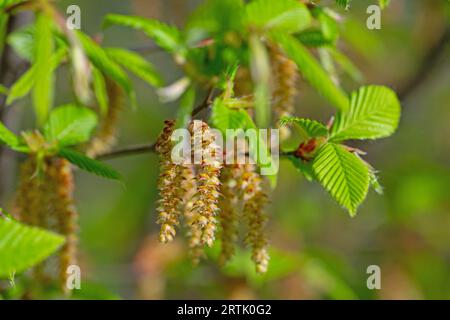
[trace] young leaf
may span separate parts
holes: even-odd
[[[302,131],[306,134],[307,138],[312,138],[321,136],[324,137],[328,136],[328,131],[327,127],[320,123],[314,120],[304,118],[290,117],[284,117],[280,119],[280,125],[283,126],[291,124],[295,124],[299,126]]]
[[[267,127],[270,122],[269,88],[270,72],[270,64],[267,50],[258,35],[250,35],[250,47],[251,59],[250,63],[252,78],[255,84],[254,89],[255,118],[258,126],[262,128]]]
[[[11,220],[0,218],[0,278],[7,278],[13,273],[20,273],[40,262],[56,251],[64,242],[64,237],[45,230],[27,226]]]
[[[125,26],[144,31],[148,36],[154,40],[157,45],[171,53],[179,52],[183,47],[180,31],[176,27],[165,24],[157,20],[149,19],[137,16],[128,16],[116,14],[110,14],[105,17],[103,27],[105,28],[113,24]]]
[[[341,110],[345,110],[348,108],[349,100],[346,94],[341,89],[336,86],[312,55],[298,40],[290,36],[281,34],[274,34],[274,39],[282,48],[285,52],[298,66],[301,73],[310,84],[330,102],[336,107]]]
[[[123,88],[128,95],[133,106],[136,104],[136,100],[135,93],[129,78],[120,66],[112,59],[108,55],[105,50],[98,45],[88,36],[81,32],[77,32],[78,37],[84,49],[86,54],[91,61],[101,72],[115,81]]]
[[[312,165],[311,162],[307,162],[297,157],[293,156],[288,156],[288,158],[297,170],[303,174],[308,181],[312,181],[314,178],[314,173],[312,169]]]
[[[304,46],[311,47],[315,48],[320,47],[330,46],[333,42],[326,38],[325,37],[320,29],[307,29],[295,35],[295,36]]]
[[[336,0],[336,2],[337,4],[345,9],[349,9],[348,8],[350,4],[350,0]]]
[[[117,63],[121,64],[125,68],[129,70],[136,75],[151,85],[157,87],[161,87],[163,83],[161,76],[156,70],[152,64],[143,58],[139,55],[133,52],[124,49],[118,48],[106,48],[106,53]]]
[[[58,155],[66,159],[73,164],[80,168],[84,170],[94,174],[108,179],[118,180],[122,179],[119,173],[110,167],[103,163],[88,157],[78,152],[71,149],[63,148],[59,151]]]
[[[275,1],[269,0],[256,0],[249,3],[245,8],[245,22],[252,28],[257,28],[267,30],[284,32],[289,33],[295,33],[307,27],[310,23],[311,19],[309,11],[304,4],[295,0],[279,0]]]
[[[25,0],[1,0],[0,3],[0,10],[2,10],[14,5],[27,1]]]
[[[330,134],[330,141],[341,141],[351,139],[375,139],[389,136],[395,132],[399,122],[401,109],[399,101],[394,91],[386,87],[380,86],[368,86],[360,88],[358,91],[352,93],[350,101],[350,110],[343,112],[339,112],[336,116]]]
[[[94,111],[87,108],[74,105],[66,105],[57,108],[51,112],[48,120],[43,129],[45,138],[49,141],[56,142],[60,147],[64,147],[83,143],[88,141],[93,131],[97,124],[97,117]]]
[[[11,147],[15,147],[19,145],[19,138],[5,126],[4,125],[1,121],[0,123],[0,143],[3,143]]]
[[[33,99],[37,121],[39,125],[42,125],[46,120],[53,103],[53,87],[54,83],[53,70],[47,59],[52,56],[53,52],[54,43],[53,41],[52,28],[53,23],[50,17],[44,14],[39,14],[36,19],[35,46],[35,54],[34,59],[35,73],[34,75],[36,79],[33,91]]]
[[[8,97],[6,103],[8,106],[17,100],[23,97],[29,93],[35,84],[37,79],[36,66],[34,65],[24,73],[12,86],[9,91]],[[51,73],[58,67],[66,55],[66,48],[60,48],[50,59],[47,63],[51,66]]]
[[[323,186],[333,197],[337,202],[348,210],[351,216],[355,215],[358,207],[365,198],[367,194],[369,185],[369,169],[361,159],[340,145],[332,143],[326,143],[319,151],[312,164],[313,171],[317,179]]]
[[[95,94],[101,114],[104,115],[107,113],[109,100],[107,90],[106,83],[105,79],[103,75],[97,68],[93,67],[92,73],[93,75],[93,86]]]

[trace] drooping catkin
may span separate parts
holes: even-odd
[[[187,234],[189,250],[189,256],[194,264],[198,264],[200,260],[204,254],[203,246],[201,242],[202,231],[199,227],[194,221],[195,214],[193,208],[195,201],[194,197],[197,192],[197,186],[194,167],[193,165],[184,165],[182,169],[182,182],[181,186],[184,193],[183,198],[183,214],[186,226],[188,230]]]
[[[164,243],[172,241],[176,233],[176,228],[179,224],[180,213],[180,206],[182,202],[182,190],[180,187],[182,180],[182,167],[174,163],[171,158],[171,154],[172,146],[171,137],[175,127],[175,120],[167,120],[155,146],[156,150],[160,155],[160,174],[158,184],[159,193],[160,197],[157,208],[158,214],[157,222],[160,226],[159,240]]]
[[[215,137],[211,132],[209,126],[205,123],[195,119],[189,126],[192,142],[194,154],[194,161],[197,157],[202,162],[198,165],[197,176],[197,190],[192,210],[193,211],[192,224],[193,228],[199,228],[201,231],[201,243],[211,247],[215,238],[215,233],[217,228],[216,223],[216,215],[218,211],[218,202],[219,198],[220,182],[219,178],[222,164],[216,157],[222,151],[219,146],[215,143]],[[197,145],[200,144],[201,148]]]
[[[123,107],[124,99],[124,91],[117,83],[106,77],[106,86],[108,98],[108,109],[101,121],[97,132],[88,145],[86,154],[90,157],[94,158],[107,152],[116,144],[117,138],[117,129],[120,113]]]
[[[51,213],[54,217],[55,221],[57,225],[55,230],[66,237],[66,241],[60,252],[59,261],[59,277],[62,289],[65,293],[69,293],[66,284],[68,267],[72,265],[76,264],[77,238],[78,214],[75,206],[73,197],[74,189],[74,184],[71,164],[66,159],[56,158],[50,158],[47,163],[46,175],[49,186]]]
[[[273,99],[272,106],[276,120],[278,120],[284,116],[293,116],[295,107],[294,100],[297,93],[298,72],[297,65],[284,54],[279,48],[274,45],[269,45],[269,53],[273,75],[273,88],[272,95]],[[283,127],[280,135],[282,138],[290,135],[289,128]]]
[[[63,291],[67,293],[66,282],[67,272],[67,267],[76,263],[76,249],[77,213],[74,203],[73,195],[74,187],[71,165],[67,160],[54,157],[48,157],[42,160],[41,166],[38,173],[38,163],[34,155],[31,155],[22,165],[20,175],[20,182],[16,197],[16,209],[21,221],[25,223],[54,231],[65,236],[66,240],[64,245],[60,250],[58,259],[59,265],[58,270],[61,287]],[[35,267],[34,273],[35,279],[39,281],[47,281],[54,275],[45,273],[45,262]]]
[[[264,188],[262,177],[255,171],[255,165],[245,165],[242,177],[243,200],[244,202],[243,213],[243,217],[248,229],[245,239],[246,244],[250,246],[252,250],[252,259],[255,263],[256,271],[259,273],[265,273],[268,267],[269,257],[267,248],[268,244],[265,227],[266,226],[267,218],[264,212],[264,208],[268,201],[268,198]]]
[[[219,215],[219,220],[221,228],[220,238],[221,240],[221,252],[219,258],[219,263],[223,265],[228,262],[235,252],[235,245],[238,235],[238,207],[241,194],[239,191],[241,188],[241,178],[243,171],[243,165],[233,164],[235,165],[227,165],[223,168],[221,176],[221,198],[219,202],[219,206],[220,210]]]

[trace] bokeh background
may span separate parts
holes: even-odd
[[[75,295],[82,298],[193,299],[271,298],[276,299],[450,299],[450,48],[448,30],[450,23],[447,0],[392,0],[389,8],[382,13],[382,29],[370,31],[365,26],[367,6],[376,1],[354,0],[349,11],[337,10],[344,18],[341,47],[361,70],[364,75],[363,83],[388,85],[397,91],[402,101],[403,113],[398,132],[392,137],[384,140],[352,144],[368,152],[366,159],[377,168],[385,193],[381,196],[371,192],[355,218],[350,218],[318,184],[306,181],[287,160],[281,162],[278,186],[273,192],[268,210],[270,215],[271,263],[267,275],[256,275],[247,250],[241,249],[228,266],[220,269],[215,262],[216,247],[209,251],[209,259],[194,268],[187,257],[186,242],[182,236],[166,246],[158,243],[155,210],[157,194],[158,157],[153,154],[136,155],[107,161],[124,175],[126,184],[122,185],[80,172],[76,175],[76,197],[80,215],[80,262],[83,271],[82,290]],[[102,35],[105,45],[142,49],[150,43],[144,35],[130,29],[114,27],[103,32],[100,25],[106,13],[132,14],[159,19],[182,26],[187,16],[201,1],[171,0],[66,0],[58,2],[62,12],[72,3],[81,7],[83,31],[91,35]],[[127,106],[121,117],[119,146],[154,141],[162,126],[162,121],[175,115],[177,104],[160,104],[155,91],[134,77],[140,107],[133,111]],[[297,114],[326,122],[335,111],[305,83],[300,82]],[[141,50],[146,57],[158,67],[168,83],[176,80],[182,75],[166,54]],[[73,98],[67,78],[67,69],[59,72],[57,103],[70,102]],[[369,290],[366,285],[368,265],[379,265],[382,273],[381,290]],[[28,123],[29,101],[24,100],[16,107],[23,116],[17,120],[24,128]],[[344,86],[349,91],[361,85],[344,78]]]

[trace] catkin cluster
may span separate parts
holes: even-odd
[[[219,259],[220,264],[225,264],[235,254],[235,247],[238,237],[240,219],[247,225],[247,234],[245,238],[245,243],[252,248],[252,259],[255,263],[257,272],[266,272],[268,263],[267,243],[265,228],[266,218],[263,212],[264,207],[267,202],[267,196],[263,187],[263,179],[256,171],[254,165],[240,165],[236,164],[223,166],[217,155],[223,152],[215,142],[215,136],[211,134],[209,126],[201,121],[192,121],[188,128],[191,134],[191,144],[193,164],[175,164],[171,158],[172,145],[171,138],[175,125],[175,121],[167,120],[156,144],[156,149],[160,156],[160,174],[158,186],[160,195],[157,208],[158,214],[157,223],[161,225],[159,238],[161,242],[169,242],[173,239],[182,218],[188,230],[187,234],[189,246],[189,253],[194,263],[198,263],[204,254],[203,250],[205,246],[212,246],[215,240],[218,229],[222,247]]]
[[[35,156],[31,155],[21,166],[20,182],[16,197],[16,209],[18,217],[22,222],[35,226],[52,230],[65,236],[67,240],[59,253],[58,262],[58,268],[59,278],[63,291],[67,293],[66,280],[66,271],[69,266],[76,263],[77,221],[78,214],[74,205],[73,195],[74,185],[71,165],[67,160],[54,157],[49,157],[44,159],[42,165],[38,169],[38,163]],[[45,272],[45,263],[35,268],[35,276],[40,280],[51,280],[52,276]]]

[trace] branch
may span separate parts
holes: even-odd
[[[440,38],[438,40],[431,48],[426,54],[423,58],[421,63],[417,71],[411,79],[406,84],[402,89],[398,91],[398,95],[401,101],[403,101],[423,83],[435,69],[440,59],[439,59],[445,52],[447,45],[450,41],[450,27],[446,27]]]

